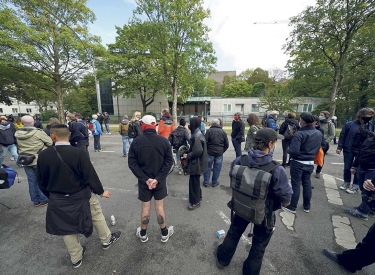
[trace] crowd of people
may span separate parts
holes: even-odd
[[[121,231],[110,233],[96,195],[107,198],[111,195],[109,191],[105,191],[91,162],[88,147],[91,134],[94,140],[94,152],[102,152],[100,138],[104,133],[111,134],[108,113],[96,113],[84,120],[80,113],[66,114],[66,125],[52,117],[44,129],[38,117],[26,115],[11,123],[6,116],[0,116],[0,141],[1,147],[0,166],[9,150],[17,166],[24,168],[28,181],[30,198],[35,207],[47,206],[46,231],[51,234],[63,236],[74,269],[81,265],[86,248],[79,243],[79,233],[90,237],[94,226],[102,243],[103,249],[107,249],[121,237]],[[302,185],[303,212],[310,213],[312,194],[311,176],[317,163],[315,177],[319,179],[324,163],[324,157],[330,149],[330,143],[336,139],[337,117],[333,122],[328,111],[321,111],[318,117],[308,113],[301,113],[298,121],[294,113],[288,113],[284,122],[278,124],[278,111],[271,111],[262,121],[254,114],[249,114],[247,118],[249,128],[245,138],[245,124],[238,111],[233,117],[231,139],[237,158],[231,163],[230,176],[240,166],[263,170],[270,162],[275,164],[271,170],[270,187],[264,207],[264,221],[255,225],[251,250],[243,265],[243,274],[259,274],[265,250],[271,238],[275,224],[275,211],[281,209],[295,214],[297,209]],[[148,241],[147,227],[149,223],[152,197],[161,233],[161,242],[167,242],[174,233],[174,226],[167,227],[164,200],[168,194],[167,177],[173,165],[177,165],[179,174],[189,174],[189,202],[187,209],[192,211],[200,207],[202,199],[201,178],[203,174],[202,187],[218,187],[223,161],[223,156],[229,147],[229,141],[220,119],[213,119],[210,127],[206,129],[203,118],[198,116],[191,117],[188,125],[183,117],[176,128],[168,108],[162,110],[161,119],[157,122],[155,117],[135,112],[130,120],[126,114],[118,126],[118,132],[122,138],[122,157],[128,157],[128,166],[138,180],[138,199],[142,202],[140,224],[135,233],[142,243]],[[344,210],[347,214],[365,220],[375,215],[367,200],[374,195],[375,187],[375,135],[372,121],[375,110],[364,108],[359,110],[355,121],[344,123],[339,137],[336,153],[344,155],[344,184],[339,188],[350,194],[361,193],[362,198],[358,208]],[[375,261],[374,257],[366,256],[375,244],[375,223],[363,241],[355,249],[339,254],[326,249],[322,253],[350,272],[354,272]],[[223,242],[215,251],[217,268],[223,268],[230,264],[240,238],[251,220],[246,216],[235,212],[228,232]],[[278,140],[281,140],[283,155],[281,164],[274,162],[273,156]],[[360,259],[355,263],[346,260],[349,256]],[[290,183],[286,170],[290,167]],[[231,177],[231,181],[238,181],[238,176]],[[187,150],[180,153],[182,146]],[[315,161],[319,155],[321,162]]]

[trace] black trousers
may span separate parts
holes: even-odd
[[[190,175],[189,180],[189,203],[192,204],[196,204],[200,202],[202,197],[202,194],[200,186],[200,176],[202,175]]]
[[[252,245],[247,258],[243,264],[242,275],[256,275],[260,274],[261,267],[264,254],[267,246],[271,238],[273,233],[273,229],[268,229],[263,225],[254,225],[254,235],[252,239]],[[223,243],[218,247],[217,252],[217,256],[219,263],[225,266],[229,265],[236,250],[239,241],[242,235],[248,226],[249,222],[239,216],[235,215],[232,223]]]
[[[87,157],[91,157],[89,155],[88,146],[88,142],[84,141],[85,142],[78,142],[76,145],[76,147],[80,148],[85,151],[85,153],[89,156]]]
[[[330,147],[328,143],[327,144],[326,148],[323,148],[324,156],[325,159],[325,156]],[[321,171],[323,166],[317,166],[316,173],[320,173]],[[324,166],[324,161],[323,164]]]
[[[282,147],[283,151],[282,164],[285,165],[286,163],[290,163],[290,155],[289,158],[288,162],[286,161],[288,156],[287,151],[288,147],[290,146],[291,140],[292,139],[285,139],[283,140],[282,141]]]
[[[362,241],[357,245],[355,249],[350,249],[345,251],[341,254],[338,255],[338,259],[343,266],[351,272],[355,272],[360,270],[364,267],[373,264],[375,261],[375,222],[369,230],[367,234]]]

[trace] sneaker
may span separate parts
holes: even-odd
[[[111,132],[107,133],[110,135],[111,135]]]
[[[12,161],[16,160],[12,157],[10,157],[10,160]]]
[[[127,154],[123,154],[123,157],[127,157]]]
[[[40,203],[39,207],[40,206],[44,207],[42,206],[48,206],[48,202],[43,202],[45,203]]]
[[[138,227],[136,231],[136,235],[141,241],[142,242],[144,243],[148,241],[148,238],[147,231],[145,236],[141,236],[140,234],[141,230],[141,227]]]
[[[180,175],[182,175],[182,171],[180,169],[178,173]]]
[[[323,249],[322,253],[332,261],[336,263],[344,270],[349,273],[354,273],[352,272],[351,272],[344,267],[339,260],[337,256],[338,254],[334,252],[327,249]]]
[[[161,240],[161,242],[165,243],[166,242],[170,239],[168,238],[174,234],[174,230],[173,226],[169,226],[168,230],[168,234],[165,236],[162,235]]]
[[[208,187],[208,183],[203,183],[204,188],[205,187]]]
[[[353,188],[346,189],[346,192],[350,194],[355,194],[359,192],[359,188],[355,188],[351,187]]]
[[[42,206],[41,205],[41,203],[38,203],[33,205],[36,207]]]
[[[346,190],[350,187],[350,183],[345,183],[345,182],[338,188],[342,190]]]
[[[318,179],[320,179],[320,173],[316,173],[315,177]]]
[[[213,183],[212,186],[213,187],[215,187],[219,185],[219,182],[215,182],[217,183]]]
[[[100,149],[98,150],[96,151],[98,152],[102,152],[104,150]]]
[[[346,209],[345,212],[347,214],[360,219],[363,220],[367,221],[368,220],[368,216],[365,215],[358,211],[359,210]]]
[[[289,207],[291,206],[284,207],[283,205],[282,208],[284,211],[287,211],[294,214],[296,213],[296,210],[291,208]]]
[[[191,211],[192,211],[200,207],[200,202],[196,204],[191,204],[188,206],[188,210]]]
[[[95,152],[98,152],[97,148],[96,150],[95,148]]]
[[[306,213],[309,213],[311,211],[309,209],[305,209],[304,207],[303,211]]]
[[[370,211],[368,214],[368,216],[375,218],[375,212],[374,211]]]
[[[86,250],[86,246],[82,245],[83,250],[82,251],[82,258],[77,262],[73,264],[73,268],[77,268],[81,266],[83,257]]]
[[[120,231],[116,231],[118,232],[111,233],[111,236],[109,241],[105,243],[102,244],[103,249],[105,250],[107,249],[119,239],[121,235],[121,232]]]

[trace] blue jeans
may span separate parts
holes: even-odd
[[[105,125],[107,133],[110,133],[110,128],[108,123],[105,123]]]
[[[310,208],[310,203],[312,195],[311,182],[311,175],[314,169],[314,165],[308,165],[300,163],[295,160],[291,160],[290,164],[291,186],[292,184],[293,193],[290,206],[289,206],[292,210],[296,210],[298,203],[300,195],[300,186],[302,183],[303,191],[303,205],[304,209],[309,210]]]
[[[241,156],[242,155],[241,150],[241,142],[237,140],[232,138],[232,143],[235,150],[236,156],[236,158]]]
[[[260,225],[254,225],[254,235],[252,239],[252,245],[249,254],[247,258],[243,264],[242,275],[256,275],[260,274],[261,267],[264,254],[267,246],[273,234],[273,230],[268,229],[262,224]],[[234,255],[239,241],[242,235],[248,226],[249,222],[239,216],[235,215],[233,221],[230,226],[229,230],[222,244],[218,247],[217,252],[217,258],[220,264],[227,266],[229,265]]]
[[[127,154],[126,145],[127,140],[129,144],[129,147],[132,143],[133,142],[133,138],[129,138],[128,136],[124,135],[122,135],[123,149],[123,153],[124,155]]]
[[[351,152],[346,152],[344,149],[343,153],[344,161],[344,182],[347,183],[351,183],[351,179],[352,175],[350,170],[352,166],[354,158],[355,158],[355,154]],[[356,175],[353,178],[353,188],[359,188],[359,187]]]
[[[368,191],[363,188],[363,182],[368,179],[371,179],[375,177],[375,170],[369,171],[365,171],[360,168],[359,166],[356,172],[357,182],[358,180],[360,190],[361,190],[362,201],[358,208],[356,209],[360,212],[365,215],[367,215],[370,213],[371,209],[366,202],[364,198],[365,195],[371,196],[372,192]]]
[[[3,151],[0,155],[0,166],[1,166],[6,155],[9,150],[11,154],[15,161],[16,162],[17,162],[18,156],[17,152],[17,148],[15,144],[11,144],[13,145],[3,146],[1,146],[1,148]]]
[[[216,184],[220,175],[221,170],[222,166],[223,159],[223,155],[219,156],[220,157],[215,157],[208,154],[208,168],[206,172],[204,174],[204,182],[203,184],[207,185],[209,182],[211,174],[211,168],[213,171],[212,180],[212,185]],[[212,168],[213,165],[213,169]]]
[[[29,195],[30,193],[31,200],[35,205],[39,203],[44,203],[48,202],[48,198],[43,194],[38,185],[36,171],[37,173],[37,166],[35,165],[33,166],[24,166],[24,169],[28,179],[29,191]]]

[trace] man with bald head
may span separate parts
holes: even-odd
[[[52,146],[52,141],[50,137],[42,130],[34,127],[34,118],[30,116],[26,115],[21,118],[21,122],[25,126],[21,128],[15,133],[19,150],[19,154],[18,163],[23,165],[26,174],[28,179],[30,197],[35,207],[42,206],[46,206],[48,203],[48,199],[41,191],[38,186],[37,178],[36,173],[37,166],[36,165],[39,152],[46,147]],[[25,158],[21,157],[27,153],[32,162],[24,162]],[[35,158],[31,157],[35,155]]]
[[[203,184],[206,188],[208,186],[211,174],[211,170],[213,171],[212,180],[212,187],[219,185],[218,178],[219,178],[222,166],[224,152],[228,149],[229,143],[226,132],[222,128],[220,125],[220,120],[216,118],[212,120],[212,125],[206,132],[205,136],[207,144],[208,164],[208,168],[204,175],[204,180]]]

